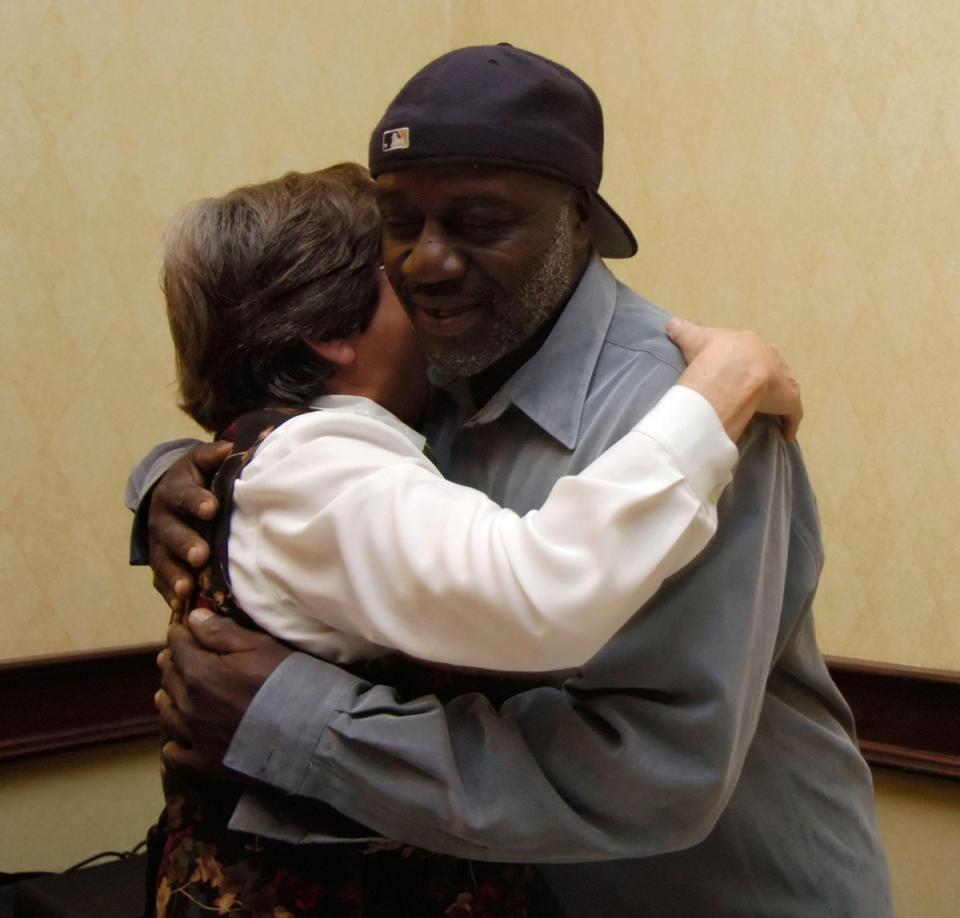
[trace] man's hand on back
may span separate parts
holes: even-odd
[[[168,633],[168,645],[157,658],[162,673],[161,688],[155,698],[162,728],[170,739],[163,748],[164,759],[169,765],[188,768],[223,777],[222,760],[244,713],[258,690],[274,670],[293,651],[266,634],[243,628],[228,618],[202,610],[193,610],[188,619],[188,626],[173,624]]]
[[[154,575],[153,584],[174,611],[179,611],[181,605],[192,593],[194,585],[194,569],[199,569],[208,561],[209,546],[194,528],[198,521],[211,520],[218,510],[216,499],[207,486],[229,452],[231,444],[224,442],[198,445],[170,467],[156,485],[152,493],[148,520],[150,565]]]

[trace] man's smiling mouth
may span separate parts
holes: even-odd
[[[414,324],[416,328],[428,335],[443,337],[451,337],[459,335],[471,329],[480,319],[483,313],[482,308],[474,302],[449,306],[433,306],[415,302]]]

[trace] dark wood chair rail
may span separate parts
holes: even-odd
[[[71,655],[31,658],[0,664],[0,759],[84,747],[107,741],[147,736],[160,733],[152,698],[160,684],[156,657],[162,645],[145,645],[126,648]]]
[[[108,741],[156,735],[158,727],[152,699],[159,682],[155,661],[159,644],[81,654],[27,659],[0,664],[0,759],[10,759],[47,752],[84,747]],[[833,676],[854,711],[861,748],[869,764],[960,781],[960,673],[833,657],[827,660]]]

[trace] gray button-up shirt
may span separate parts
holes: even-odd
[[[879,918],[891,914],[888,879],[874,819],[870,774],[856,748],[850,712],[830,678],[815,640],[811,606],[823,559],[814,499],[797,446],[785,444],[773,424],[758,421],[744,435],[736,478],[721,500],[719,534],[701,557],[676,577],[586,666],[514,696],[498,708],[477,694],[442,704],[433,697],[406,700],[314,658],[293,654],[268,680],[245,715],[225,763],[288,793],[320,799],[388,837],[465,857],[546,863],[544,873],[571,916],[857,916]],[[663,333],[664,315],[616,281],[598,259],[593,261],[542,349],[476,414],[464,386],[449,385],[453,395],[433,427],[432,446],[445,473],[520,512],[539,506],[557,477],[580,470],[633,425],[676,379],[683,363]],[[291,821],[270,820],[251,798],[234,819],[234,826],[303,842],[317,839]]]

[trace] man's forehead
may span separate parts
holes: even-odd
[[[465,164],[426,166],[383,173],[376,178],[378,200],[387,201],[398,198],[446,199],[451,201],[484,198],[510,200],[521,198],[536,198],[543,195],[554,195],[571,186],[558,180],[534,173],[505,167]]]

